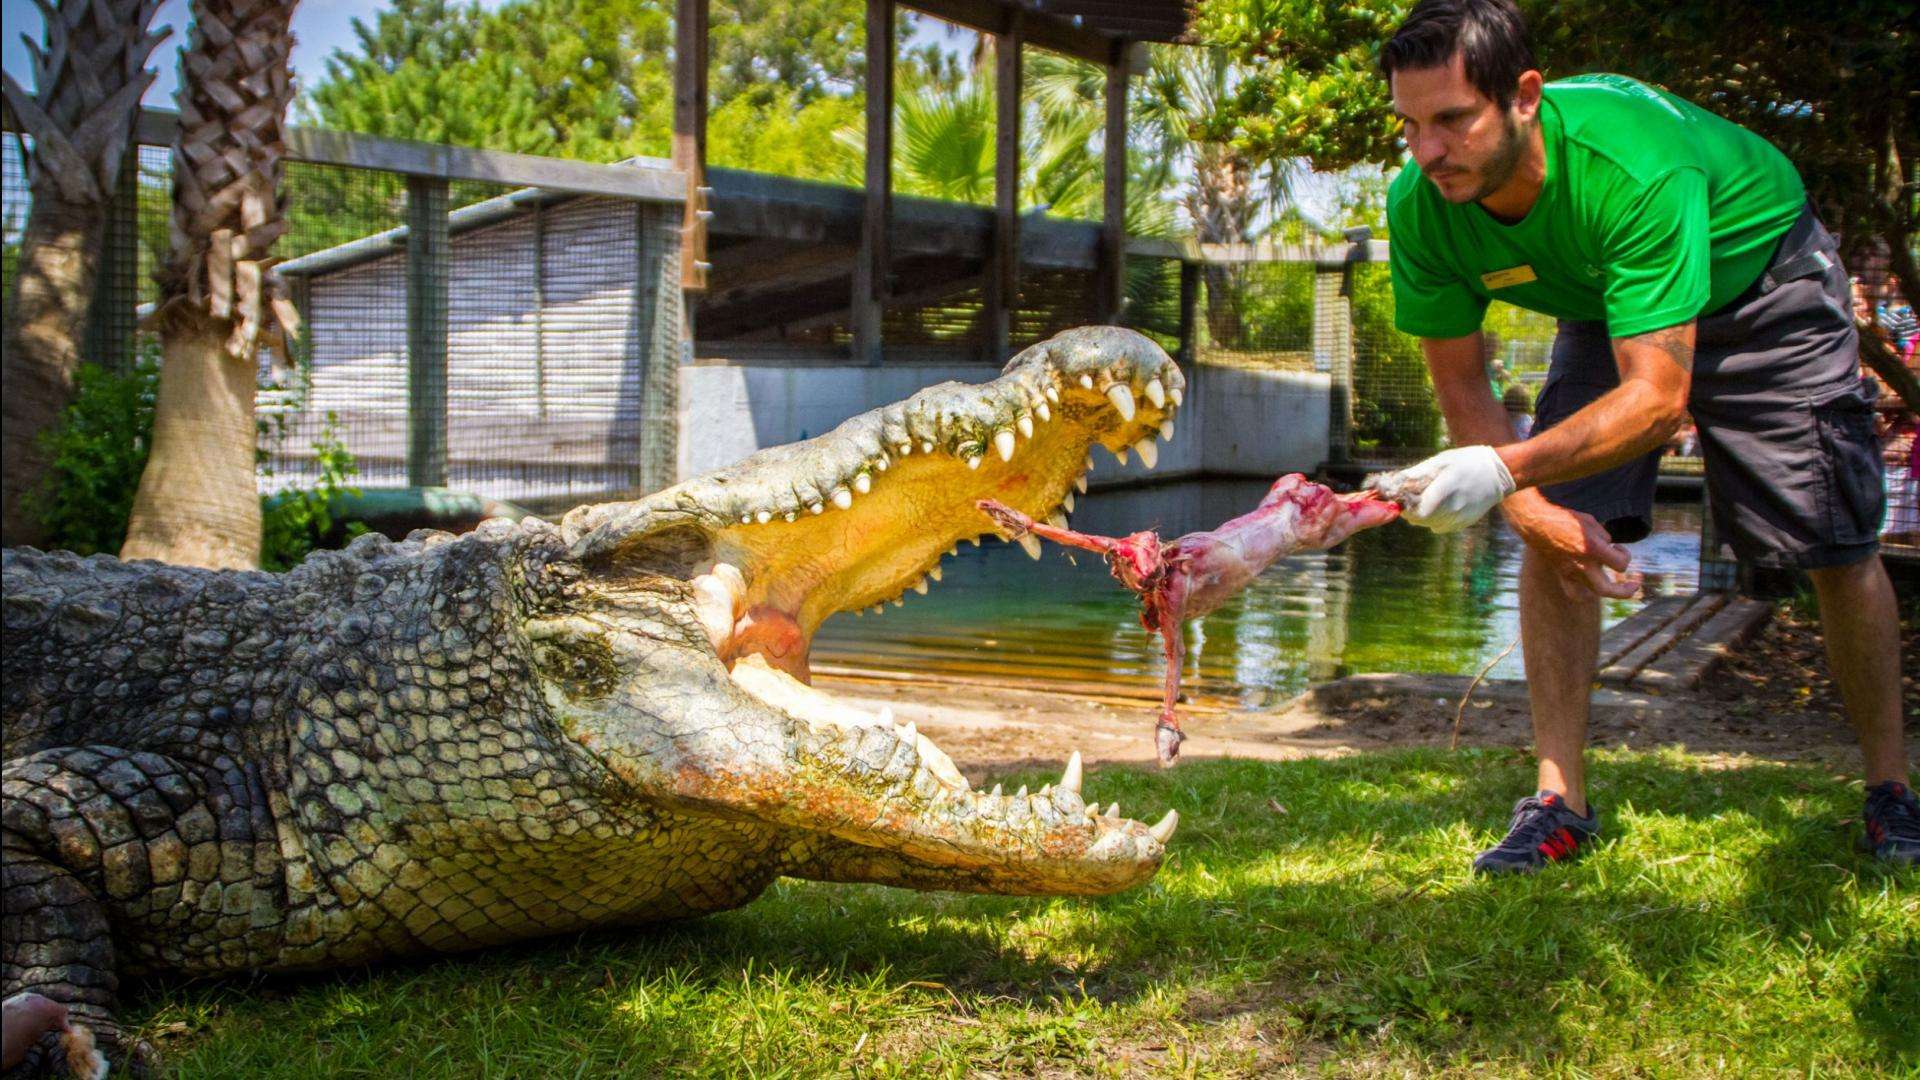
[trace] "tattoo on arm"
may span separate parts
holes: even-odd
[[[1627,340],[1664,352],[1682,370],[1690,373],[1694,354],[1693,323],[1684,323],[1678,325],[1633,336]]]

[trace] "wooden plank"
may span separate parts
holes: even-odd
[[[891,215],[891,162],[895,36],[895,9],[893,0],[866,0],[866,152],[863,195],[864,203],[861,238],[862,250],[855,269],[850,303],[853,315],[854,361],[876,366],[882,361],[881,323],[884,303],[889,287],[890,256],[888,246]]]
[[[703,291],[707,281],[706,224],[711,215],[705,196],[708,191],[705,178],[707,117],[709,0],[676,0],[675,37],[673,163],[685,176],[681,256],[681,286],[688,291]]]
[[[1017,305],[1019,268],[1018,207],[1020,167],[1020,139],[1023,68],[1021,53],[1023,45],[1020,11],[1011,14],[1007,31],[995,35],[996,69],[996,122],[994,247],[983,318],[989,360],[1002,360],[1008,352],[1012,313]]]
[[[1127,142],[1127,100],[1128,78],[1125,62],[1126,50],[1124,41],[1116,43],[1106,67],[1102,234],[1098,294],[1095,306],[1098,323],[1114,323],[1120,318],[1124,299],[1126,238],[1124,217],[1126,196]]]
[[[1631,681],[1633,688],[1650,691],[1692,690],[1733,650],[1741,645],[1765,623],[1772,613],[1772,605],[1750,598],[1738,598],[1729,602],[1672,649],[1643,668]]]
[[[1599,682],[1626,686],[1641,669],[1671,648],[1689,632],[1716,612],[1724,604],[1725,596],[1719,593],[1697,594],[1680,612],[1598,674]]]
[[[1604,632],[1600,640],[1596,670],[1604,670],[1613,665],[1624,654],[1656,631],[1683,608],[1693,598],[1682,596],[1665,596],[1651,599],[1644,606]]]
[[[685,180],[669,162],[658,159],[636,159],[616,166],[467,147],[449,146],[357,133],[293,126],[286,128],[287,161],[389,171],[415,176],[487,182],[664,202],[678,202],[685,198]],[[135,134],[142,145],[171,146],[179,125],[177,112],[142,108]]]

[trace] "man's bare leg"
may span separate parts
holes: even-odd
[[[1587,736],[1591,688],[1599,641],[1599,598],[1570,595],[1558,573],[1529,547],[1523,557],[1519,589],[1522,643],[1538,765],[1538,789],[1561,792],[1569,809],[1584,817],[1588,812],[1583,757]]]
[[[1866,783],[1869,787],[1890,780],[1907,783],[1909,765],[1903,743],[1897,600],[1878,554],[1850,565],[1809,571],[1818,597],[1829,664],[1862,750]]]

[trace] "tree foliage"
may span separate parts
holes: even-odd
[[[1778,146],[1795,162],[1821,212],[1856,251],[1873,236],[1887,245],[1911,282],[1914,232],[1920,225],[1920,188],[1910,173],[1920,145],[1920,65],[1915,64],[1920,5],[1911,0],[1860,0],[1839,14],[1827,6],[1787,0],[1747,0],[1731,4],[1700,0],[1521,0],[1542,68],[1551,79],[1589,71],[1614,71],[1655,83],[1750,128]],[[1242,148],[1259,159],[1304,158],[1319,170],[1366,163],[1394,165],[1403,154],[1377,63],[1378,50],[1411,5],[1405,0],[1358,0],[1333,6],[1300,0],[1203,0],[1196,32],[1233,52],[1251,71],[1203,126],[1210,136]]]

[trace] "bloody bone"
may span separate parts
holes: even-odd
[[[1358,531],[1389,522],[1398,516],[1401,508],[1370,491],[1342,496],[1295,473],[1278,479],[1255,509],[1212,530],[1187,534],[1167,543],[1151,530],[1116,538],[1091,535],[1045,524],[992,499],[977,502],[1013,540],[1030,533],[1055,542],[1103,554],[1114,577],[1141,597],[1143,627],[1162,636],[1166,662],[1164,698],[1156,730],[1156,747],[1163,766],[1175,761],[1183,735],[1175,711],[1181,668],[1181,623],[1211,613],[1279,558],[1298,551],[1330,548]]]

